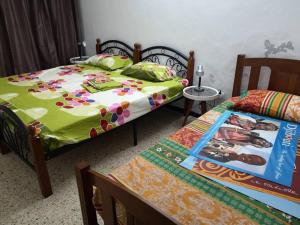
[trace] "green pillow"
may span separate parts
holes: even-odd
[[[135,78],[143,80],[159,82],[170,80],[172,80],[175,76],[176,75],[175,71],[170,68],[170,67],[150,62],[140,62],[125,69],[121,74],[124,75]]]
[[[118,55],[102,54],[97,54],[99,55],[95,55],[86,60],[84,63],[87,64],[100,67],[103,69],[107,70],[111,70],[121,69],[129,66],[133,64],[132,60],[129,57],[125,56]]]

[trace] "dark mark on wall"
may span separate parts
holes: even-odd
[[[209,80],[211,84],[214,84],[215,82],[215,78],[213,74],[209,74]]]
[[[294,50],[293,43],[290,41],[281,43],[279,46],[275,47],[275,44],[272,44],[269,40],[265,40],[264,44],[266,49],[268,50],[265,53],[265,57],[269,57],[269,55],[274,54],[276,54],[280,52],[287,52],[287,49],[292,50]]]

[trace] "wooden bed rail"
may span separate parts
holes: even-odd
[[[300,95],[300,60],[287,59],[273,58],[248,58],[244,55],[239,54],[237,57],[236,69],[235,74],[232,96],[239,96],[241,91],[241,87],[243,72],[244,67],[250,67],[251,69],[248,86],[247,90],[257,89],[259,81],[261,75],[261,68],[266,67],[270,68],[271,72],[270,76],[270,80],[268,84],[268,90],[278,91],[285,92],[293,94]]]
[[[117,221],[115,209],[115,199],[117,199],[124,205],[126,212],[127,225],[171,225],[178,224],[175,221],[131,191],[122,186],[103,175],[91,170],[89,164],[84,161],[80,161],[75,168],[78,188],[84,225],[97,225],[97,218],[95,209],[92,201],[93,195],[93,186],[100,188],[102,196],[103,212],[104,225],[117,225]]]

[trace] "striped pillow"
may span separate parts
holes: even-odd
[[[300,123],[300,96],[298,96],[286,93],[266,90],[252,90],[247,92],[247,94],[238,102],[232,107],[235,110],[239,110],[252,113],[259,114],[291,121]]]

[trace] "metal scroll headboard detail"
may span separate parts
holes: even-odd
[[[33,168],[33,165],[30,154],[30,149],[28,137],[28,131],[25,125],[24,124],[16,115],[12,110],[8,108],[3,105],[0,105],[0,141],[4,144],[10,149],[15,151],[23,161],[24,161]]]
[[[171,68],[176,71],[177,75],[183,78],[187,78],[188,61],[188,57],[187,57],[178,51],[174,49],[168,47],[162,46],[153,46],[142,51],[141,54],[141,61],[145,61],[157,63],[163,65],[169,66]]]
[[[97,54],[106,53],[116,55],[128,56],[129,58],[133,59],[133,54],[134,50],[130,46],[123,42],[116,40],[111,40],[101,43],[101,47],[101,48],[99,52],[97,52]],[[97,40],[97,44],[98,42],[100,45],[100,39],[99,42]]]

